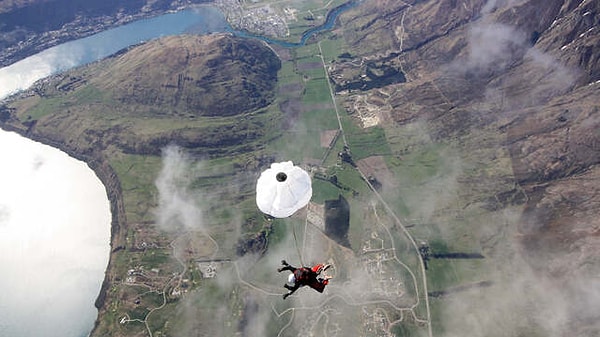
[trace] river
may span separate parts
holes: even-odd
[[[75,337],[88,336],[98,313],[93,304],[99,292],[109,255],[111,214],[105,189],[93,171],[85,164],[54,148],[29,140],[14,133],[0,130],[0,156],[2,160],[0,167],[0,267],[3,276],[0,280],[0,336],[48,336]],[[205,6],[138,21],[81,39],[59,45],[0,69],[0,100],[16,92],[28,88],[37,81],[57,73],[104,58],[132,45],[163,36],[186,33],[203,34],[214,32],[229,32],[240,36],[257,38],[286,47],[302,46],[314,34],[332,28],[338,15],[356,4],[351,2],[330,11],[323,25],[315,27],[304,33],[299,43],[278,41],[233,30],[217,8]]]

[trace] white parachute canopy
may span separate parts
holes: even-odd
[[[311,179],[307,172],[295,165],[290,161],[285,162],[273,163],[270,168],[261,173],[261,175],[257,181],[256,192],[256,202],[258,207],[262,212],[277,218],[282,218],[289,217],[301,208],[307,205],[312,196],[312,192]]]

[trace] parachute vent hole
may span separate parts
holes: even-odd
[[[287,177],[287,175],[283,172],[279,172],[278,174],[277,172],[276,179],[278,182],[282,182],[286,181]]]

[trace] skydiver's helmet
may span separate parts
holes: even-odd
[[[288,283],[293,284],[295,284],[296,279],[295,278],[294,274],[292,273],[290,273],[288,277]]]

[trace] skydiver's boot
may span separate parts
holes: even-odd
[[[330,268],[332,266],[329,264],[325,264],[327,265],[324,265],[323,269],[321,271],[323,272]]]

